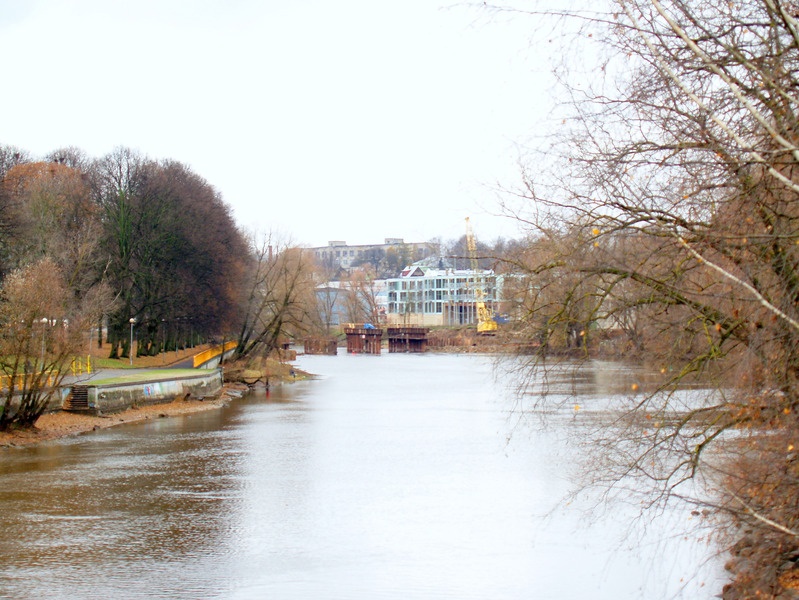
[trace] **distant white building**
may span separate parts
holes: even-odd
[[[482,289],[483,301],[490,310],[496,314],[502,297],[502,275],[497,275],[491,270],[462,270],[434,268],[420,265],[411,265],[403,270],[399,278],[386,279],[387,301],[387,324],[393,325],[445,326],[473,324],[477,322],[477,289]]]
[[[392,274],[397,272],[405,262],[412,262],[434,254],[438,254],[438,246],[430,243],[406,242],[401,238],[385,238],[383,244],[358,245],[348,245],[345,241],[337,240],[328,242],[328,246],[310,248],[320,265],[348,270],[356,265],[371,264],[376,267],[392,252],[395,256],[395,260],[402,260],[395,267]]]

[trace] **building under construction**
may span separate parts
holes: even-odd
[[[501,297],[503,278],[490,270],[473,269],[467,270],[439,269],[418,265],[413,265],[406,268],[398,278],[386,280],[387,296],[387,322],[389,326],[400,325],[413,325],[423,327],[468,325],[478,323],[478,295],[491,313],[497,314]]]

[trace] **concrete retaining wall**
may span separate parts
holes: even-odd
[[[201,372],[196,375],[161,381],[157,380],[132,383],[124,383],[92,384],[87,381],[89,410],[97,414],[115,413],[136,406],[169,402],[175,399],[189,397],[197,399],[213,398],[219,396],[222,390],[223,378],[221,368],[216,370]]]
[[[60,388],[54,390],[45,410],[44,413],[55,412],[61,410],[64,402],[69,393],[69,388]],[[20,397],[18,393],[13,399],[11,405],[15,410],[19,405]],[[0,399],[0,408],[4,407],[5,403],[5,398]]]

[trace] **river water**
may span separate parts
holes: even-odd
[[[0,449],[0,598],[91,598],[378,599],[382,598],[531,599],[711,598],[720,591],[724,575],[712,546],[695,537],[689,509],[668,510],[657,519],[635,519],[639,507],[615,501],[592,511],[590,498],[566,501],[573,464],[585,460],[560,432],[569,420],[544,427],[526,417],[501,378],[494,378],[490,360],[482,356],[445,354],[361,356],[341,355],[334,357],[301,356],[296,365],[319,375],[318,379],[287,384],[242,399],[221,410],[108,429],[35,447]]]

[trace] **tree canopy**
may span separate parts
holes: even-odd
[[[241,320],[240,288],[249,259],[249,247],[221,196],[209,183],[178,161],[149,159],[123,147],[99,159],[90,159],[76,147],[56,150],[43,161],[32,160],[27,153],[12,147],[0,147],[0,308],[0,344],[3,348],[4,401],[0,427],[32,424],[44,408],[54,381],[65,374],[69,359],[80,352],[93,322],[101,342],[106,330],[112,357],[128,356],[130,319],[135,319],[138,354],[154,354],[170,348],[231,335]],[[22,406],[8,401],[22,392]]]
[[[124,350],[129,319],[134,318],[139,325],[139,353],[158,353],[166,343],[185,345],[192,334],[207,339],[231,328],[237,315],[237,285],[241,280],[247,255],[247,248],[227,205],[209,184],[182,164],[172,161],[157,162],[143,159],[126,151],[119,151],[97,162],[94,189],[96,202],[103,209],[104,233],[101,239],[102,253],[108,264],[108,274],[120,296],[119,309],[109,316],[110,338],[115,353],[118,346]]]

